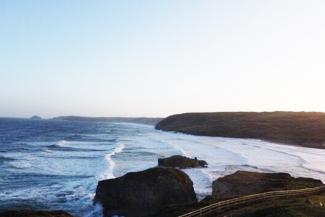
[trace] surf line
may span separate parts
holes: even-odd
[[[109,165],[107,171],[102,175],[102,179],[110,179],[115,178],[114,174],[113,174],[116,164],[114,160],[111,158],[115,155],[122,152],[125,147],[126,146],[122,143],[119,143],[113,150],[112,152],[108,153],[105,157],[105,158]]]

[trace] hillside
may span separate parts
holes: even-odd
[[[161,121],[156,125],[156,129],[179,132],[196,135],[241,138],[248,138],[261,139],[276,142],[310,147],[319,148],[325,148],[325,113],[307,112],[264,112],[260,113],[254,112],[218,112],[214,113],[188,113],[169,116]]]

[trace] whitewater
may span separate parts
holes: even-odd
[[[182,170],[190,176],[193,181],[195,190],[200,200],[211,193],[211,184],[216,179],[239,170],[274,172],[286,172],[296,177],[308,177],[320,179],[325,183],[325,150],[284,145],[258,140],[195,136],[155,130],[153,126],[127,123],[76,122],[58,121],[47,121],[13,120],[0,120],[0,209],[5,209],[9,207],[23,207],[47,209],[62,209],[80,217],[100,216],[100,207],[94,207],[92,202],[98,181],[121,176],[129,172],[140,171],[157,165],[158,158],[166,157],[177,154],[201,159],[208,162],[208,168]]]

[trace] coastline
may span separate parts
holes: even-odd
[[[216,179],[233,173],[238,170],[244,170],[262,172],[284,172],[289,173],[296,177],[311,177],[325,181],[323,167],[316,171],[323,160],[324,153],[317,150],[274,144],[258,140],[234,139],[210,137],[200,137],[179,133],[170,133],[157,130],[150,126],[140,124],[116,123],[64,121],[57,122],[48,120],[38,121],[20,121],[12,120],[11,124],[6,126],[10,128],[14,126],[29,135],[29,142],[22,143],[17,136],[16,146],[10,146],[6,148],[32,148],[27,152],[34,157],[21,159],[17,155],[16,149],[8,149],[6,156],[15,159],[10,161],[6,159],[4,166],[8,167],[15,176],[15,170],[19,175],[22,168],[17,168],[17,164],[28,163],[29,168],[24,169],[31,172],[31,176],[23,176],[28,181],[43,178],[51,173],[50,181],[45,180],[37,182],[44,185],[45,191],[34,185],[27,186],[26,182],[22,183],[22,187],[27,189],[18,197],[27,199],[32,195],[40,195],[42,200],[51,205],[50,209],[64,210],[74,215],[82,216],[93,211],[92,203],[93,193],[99,177],[104,173],[107,178],[113,178],[110,173],[119,178],[129,172],[135,172],[155,166],[159,157],[167,157],[176,154],[206,160],[208,164],[208,168],[192,169],[185,169],[184,172],[190,177],[194,184],[193,186],[198,199],[202,199],[211,193],[211,182]],[[46,170],[50,161],[55,163],[57,174],[62,176],[55,176],[57,182],[63,184],[45,187],[53,180],[53,171]],[[13,189],[5,194],[8,201],[12,200],[17,192]],[[110,162],[106,159],[107,154],[111,157],[115,166],[112,172]],[[18,135],[13,131],[12,137],[8,137],[9,142]],[[124,144],[124,149],[119,152],[118,144]],[[50,130],[56,132],[54,137],[46,132]],[[40,208],[39,204],[35,204],[35,208]],[[39,134],[33,133],[36,128]],[[66,183],[70,183],[66,187],[62,188]],[[86,195],[91,192],[91,198]],[[56,131],[59,127],[61,134]],[[70,177],[65,178],[62,173]],[[85,165],[94,165],[86,168]],[[70,178],[71,174],[77,176]],[[34,126],[32,132],[30,126]],[[45,162],[43,156],[47,156]],[[66,167],[67,163],[72,166]],[[94,174],[93,178],[88,176]]]
[[[188,113],[173,115],[166,118],[159,122],[155,127],[156,129],[165,131],[176,132],[199,136],[205,136],[231,138],[254,139],[258,139],[279,144],[293,145],[296,146],[312,148],[325,149],[325,113],[305,112],[219,112],[214,113]]]

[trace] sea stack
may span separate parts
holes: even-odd
[[[162,158],[158,159],[158,166],[172,167],[177,168],[183,169],[188,168],[198,168],[207,167],[207,162],[203,160],[198,160],[197,158],[193,158],[193,159],[183,156],[179,155],[175,155],[167,158]]]
[[[174,168],[164,167],[156,167],[139,172],[128,173],[121,177],[113,179],[105,180],[99,182],[96,190],[95,203],[99,202],[102,204],[105,217],[109,216],[120,215],[130,217],[145,217],[154,216],[163,209],[172,206],[179,206],[192,204],[197,202],[192,180],[183,172]]]

